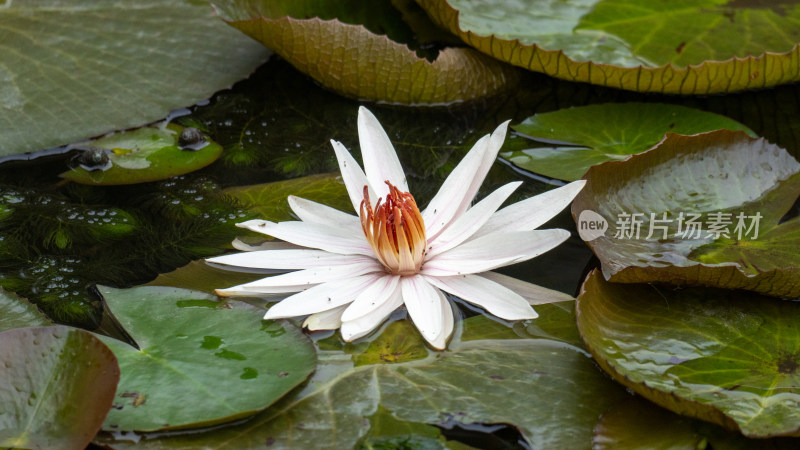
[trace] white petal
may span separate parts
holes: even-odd
[[[206,259],[207,262],[218,264],[255,269],[277,269],[290,270],[362,262],[372,258],[361,255],[342,255],[321,250],[311,249],[298,249],[296,250],[261,250],[225,255]]]
[[[242,251],[272,250],[291,249],[300,249],[301,247],[287,242],[279,241],[265,241],[258,244],[249,244],[236,237],[231,244],[233,248]]]
[[[468,241],[453,249],[435,256],[423,264],[421,274],[432,276],[449,276],[483,272],[507,265],[527,260],[537,256],[557,246],[569,238],[570,232],[560,229],[547,229],[522,232],[493,234]]]
[[[339,328],[342,325],[341,316],[344,311],[347,307],[347,305],[343,305],[335,308],[310,315],[303,323],[303,327],[311,331],[326,330],[331,330]]]
[[[538,315],[523,297],[511,290],[479,275],[460,275],[462,276],[439,277],[425,277],[431,284],[464,300],[486,309],[490,313],[505,320],[520,320],[537,318]]]
[[[349,321],[344,321],[341,326],[341,333],[344,340],[348,342],[352,341],[369,334],[377,328],[398,308],[403,305],[403,298],[400,289],[395,289],[391,296],[385,301],[380,304],[378,308],[359,318]]]
[[[279,302],[270,308],[265,315],[263,319],[274,319],[301,316],[329,310],[350,303],[360,292],[384,274],[369,274],[356,277],[333,281],[315,286],[291,296]]]
[[[348,229],[360,229],[360,222],[359,217],[319,203],[291,195],[288,198],[288,202],[293,211],[302,221],[347,228]]]
[[[377,309],[384,303],[390,299],[399,289],[400,276],[385,276],[360,293],[356,298],[349,306],[341,318],[345,322],[352,321],[368,314]]]
[[[506,275],[495,272],[486,272],[481,274],[482,277],[500,284],[522,296],[530,305],[536,305],[575,300],[575,298],[565,293],[547,288],[531,283],[526,282]]]
[[[362,105],[358,112],[358,133],[364,167],[368,181],[377,196],[386,199],[390,190],[385,182],[387,180],[403,192],[409,191],[405,175],[395,151],[386,133],[374,115]],[[372,198],[373,203],[378,198]]]
[[[502,204],[522,183],[520,182],[513,182],[505,185],[495,191],[475,205],[467,210],[464,214],[459,217],[436,238],[430,242],[430,249],[425,257],[429,258],[452,248],[458,245],[472,236],[495,212]]]
[[[238,289],[238,286],[225,289],[215,289],[216,294],[222,297],[235,297],[239,296],[250,297],[258,297],[271,294],[285,294],[303,291],[312,286],[305,284],[304,285],[284,286],[279,286],[268,288],[264,288],[258,292],[255,292],[250,290]]]
[[[308,222],[292,221],[278,223],[261,220],[251,220],[236,225],[253,231],[269,235],[300,246],[320,249],[339,254],[357,254],[369,256],[375,255],[366,240],[361,229],[345,229]]]
[[[433,342],[444,333],[443,309],[441,303],[444,299],[440,291],[431,285],[420,275],[401,277],[401,288],[403,301],[413,322],[427,342]]]
[[[537,228],[549,220],[570,204],[574,197],[578,194],[585,184],[585,180],[579,180],[510,205],[494,214],[472,237],[476,238],[498,232],[528,231]]]
[[[453,218],[460,216],[469,206],[495,160],[505,138],[509,120],[498,126],[493,133],[480,139],[456,167],[448,177],[423,213],[427,234],[429,239],[435,238],[439,232],[448,226]]]
[[[230,288],[238,292],[269,292],[269,289],[282,286],[309,286],[336,280],[345,279],[376,272],[383,272],[383,266],[375,260],[366,260],[360,262],[330,266],[325,266],[290,272],[285,274],[268,277]]]
[[[433,347],[439,350],[444,350],[446,347],[447,341],[453,333],[454,327],[454,316],[451,304],[441,292],[439,291],[441,303],[443,324],[442,327],[442,333],[435,339],[429,342]]]
[[[361,201],[363,200],[363,190],[366,185],[371,199],[374,202],[377,198],[374,192],[370,186],[366,176],[361,168],[352,156],[339,141],[330,140],[336,154],[342,176],[344,182],[355,211],[357,215],[360,210]]]

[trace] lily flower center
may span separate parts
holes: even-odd
[[[389,273],[403,276],[417,274],[420,270],[424,260],[426,241],[424,221],[413,197],[409,192],[402,192],[387,180],[390,191],[383,203],[380,197],[373,210],[370,200],[367,186],[364,187],[364,196],[360,206],[360,218],[363,231],[377,258],[384,266]]]

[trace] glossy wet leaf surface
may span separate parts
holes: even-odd
[[[703,288],[674,289],[656,285],[627,285],[605,282],[598,271],[594,271],[584,284],[577,306],[578,327],[588,348],[600,365],[618,381],[643,396],[675,412],[717,423],[751,437],[800,436],[800,329],[798,325],[800,310],[797,303],[746,292]]]
[[[512,68],[474,50],[463,48],[442,49],[432,62],[418,55],[403,44],[391,39],[410,34],[400,18],[400,12],[391,7],[389,2],[370,2],[380,11],[371,11],[365,16],[344,12],[344,20],[338,18],[343,15],[330,1],[303,1],[298,4],[253,0],[245,2],[219,2],[220,10],[228,23],[272,49],[302,71],[333,91],[352,98],[410,105],[429,104],[445,104],[489,97],[513,86],[518,80],[517,72]]]
[[[0,52],[0,129],[5,130],[0,137],[0,157],[63,145],[114,130],[138,126],[163,118],[171,110],[189,106],[247,76],[266,59],[267,53],[262,47],[231,29],[214,16],[212,8],[206,2],[138,1],[134,7],[124,2],[70,0],[55,3],[47,1],[5,2],[0,9],[0,20],[3,24]]]
[[[655,149],[624,161],[612,162],[591,168],[586,176],[588,183],[573,203],[572,215],[579,222],[582,211],[593,211],[601,216],[588,221],[606,221],[608,228],[603,235],[587,242],[602,262],[604,276],[614,282],[660,282],[746,289],[777,296],[792,297],[800,296],[800,260],[794,249],[800,240],[800,223],[793,205],[800,194],[800,164],[784,150],[762,139],[754,140],[739,132],[718,131],[689,137],[670,135]],[[585,215],[584,226],[590,226]]]
[[[206,294],[182,289],[162,287],[142,287],[125,290],[101,287],[100,291],[111,314],[137,345],[139,349],[111,338],[102,338],[118,357],[122,374],[114,405],[103,426],[104,430],[117,431],[141,430],[148,431],[170,428],[206,426],[252,415],[273,403],[307,378],[315,366],[315,352],[310,342],[297,329],[286,323],[261,320],[262,312],[233,308]]]
[[[800,78],[795,66],[800,51],[796,45],[800,40],[800,9],[795,1],[773,2],[721,1],[715,0],[667,2],[663,1],[648,2],[633,0],[528,0],[519,2],[450,0],[424,0],[419,3],[436,22],[482,52],[515,65],[561,78],[644,92],[691,94],[730,92],[791,82]]]
[[[52,322],[34,305],[27,300],[0,288],[0,310],[2,310],[0,317],[0,332],[18,328],[50,325]]]
[[[0,430],[0,446],[18,448],[48,448],[83,449],[89,444],[99,429],[112,403],[119,376],[119,368],[114,354],[98,339],[88,332],[61,326],[49,326],[15,329],[0,333]]]
[[[690,108],[674,105],[630,102],[626,103],[602,104],[570,108],[548,113],[534,115],[510,127],[525,138],[544,143],[539,145],[527,140],[516,140],[510,145],[518,150],[503,153],[502,157],[519,167],[552,178],[570,181],[579,180],[590,166],[604,162],[623,159],[629,155],[648,150],[659,142],[666,133],[689,135],[720,129],[743,130],[753,137],[757,137],[748,128],[739,123],[722,116]],[[560,146],[552,142],[562,142]]]
[[[222,147],[199,133],[196,139],[185,142],[180,138],[185,133],[191,136],[191,130],[174,124],[138,128],[131,131],[118,132],[102,138],[71,145],[70,147],[80,149],[83,153],[73,160],[74,168],[59,175],[64,179],[84,184],[101,185],[126,185],[161,180],[198,170],[214,162],[222,152]]]
[[[554,447],[588,448],[593,426],[602,411],[626,396],[625,392],[602,376],[584,352],[570,345],[543,339],[512,339],[508,340],[477,340],[460,344],[451,351],[431,354],[428,358],[354,366],[351,357],[339,351],[328,350],[323,353],[317,371],[307,386],[245,424],[191,436],[158,437],[140,441],[138,445],[147,448],[187,448],[197,445],[209,445],[221,448],[236,448],[267,441],[279,447],[312,445],[316,448],[350,448],[373,429],[375,416],[389,412],[394,420],[411,423],[415,426],[451,423],[506,423],[517,427],[528,442],[535,447]],[[407,337],[389,330],[393,327],[402,327],[402,321],[390,325],[383,333],[405,341]],[[552,405],[546,409],[531,407],[542,402]],[[125,442],[117,441],[114,448],[126,448]],[[550,403],[556,394],[561,401]],[[415,336],[422,347],[421,337]]]

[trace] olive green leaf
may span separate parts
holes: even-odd
[[[743,130],[753,137],[758,137],[744,125],[720,115],[676,105],[631,102],[603,104],[569,108],[549,113],[537,114],[511,127],[523,136],[546,143],[561,142],[559,146],[538,146],[529,149],[530,141],[517,139],[509,142],[517,150],[501,153],[502,157],[523,169],[557,179],[572,181],[580,179],[590,166],[604,162],[625,159],[628,155],[645,151],[659,142],[667,132],[689,135],[720,129]]]
[[[242,284],[262,278],[265,275],[245,272],[239,272],[222,269],[206,263],[204,260],[195,260],[184,266],[170,272],[161,274],[155,279],[144,286],[167,286],[193,290],[213,294],[216,289],[232,285]]]
[[[800,55],[800,8],[794,1],[762,2],[711,0],[689,0],[649,2],[634,0],[528,0],[513,2],[498,0],[418,0],[434,21],[482,52],[515,65],[563,79],[643,92],[658,92],[674,94],[708,94],[766,87],[800,80],[797,66]]]
[[[743,433],[748,437],[800,436],[800,304],[746,292],[704,288],[675,289],[659,285],[629,285],[606,282],[597,269],[587,278],[577,302],[577,324],[584,342],[599,364],[618,381],[646,398],[677,413],[706,420]]]
[[[419,56],[405,45],[392,39],[394,35],[390,26],[387,37],[385,28],[368,23],[364,27],[362,17],[340,19],[334,2],[307,1],[294,5],[288,2],[271,2],[262,0],[240,1],[219,0],[215,3],[229,24],[262,43],[286,59],[299,70],[307,74],[328,88],[343,95],[359,99],[407,104],[442,104],[487,97],[512,87],[519,78],[515,69],[471,49],[461,48],[449,48],[442,50],[433,62]],[[394,25],[402,24],[399,12],[386,10],[388,2],[368,2],[384,6],[383,16],[397,16]],[[380,12],[371,11],[371,17],[381,17]]]
[[[269,52],[223,25],[206,2],[177,2],[166,0],[141,0],[133,5],[118,1],[88,0],[66,0],[55,3],[45,0],[7,1],[0,3],[0,23],[4,24],[0,37],[0,136],[0,157],[67,144],[114,130],[138,126],[163,118],[170,111],[199,101],[245,77],[266,59]]]
[[[75,167],[61,174],[62,178],[83,184],[106,185],[132,184],[160,180],[187,173],[200,169],[214,162],[222,154],[222,147],[207,138],[195,128],[185,128],[175,124],[163,124],[159,126],[151,126],[115,133],[102,138],[70,145],[70,149],[81,149],[82,153],[73,161]]]
[[[112,404],[120,373],[115,356],[100,340],[83,330],[58,325],[51,326],[13,329],[0,333],[0,434],[0,445],[4,448],[35,448],[84,449],[95,436]]]
[[[150,431],[162,429],[206,426],[250,416],[266,408],[306,379],[315,367],[315,352],[309,340],[291,325],[273,321],[261,321],[261,311],[235,308],[217,301],[215,297],[198,292],[168,287],[142,287],[127,289],[100,288],[110,314],[136,343],[138,349],[109,337],[101,337],[117,356],[122,374],[113,409],[106,419],[102,429],[112,431]]]
[[[608,162],[591,168],[586,175],[587,185],[573,202],[572,213],[582,234],[594,222],[606,222],[608,227],[604,234],[587,242],[601,261],[604,275],[613,282],[659,282],[745,289],[777,296],[800,297],[800,255],[794,250],[800,242],[800,219],[793,204],[800,194],[800,164],[784,150],[761,139],[753,139],[742,133],[722,130],[693,136],[668,135],[656,148],[623,161]]]
[[[49,325],[53,323],[42,313],[41,313],[37,307],[30,303],[25,299],[20,297],[15,294],[0,288],[0,311],[3,311],[0,315],[0,332],[18,328]]]

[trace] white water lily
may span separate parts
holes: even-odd
[[[489,271],[504,266],[528,260],[561,244],[571,233],[561,229],[535,230],[569,204],[585,183],[580,180],[498,210],[521,182],[507,183],[474,205],[470,205],[505,140],[508,122],[502,124],[491,134],[480,139],[457,166],[422,213],[408,190],[406,177],[388,136],[372,113],[361,106],[358,117],[358,131],[364,167],[363,171],[341,143],[331,140],[351,200],[358,217],[293,195],[287,200],[300,221],[278,222],[251,220],[238,225],[283,240],[276,248],[270,244],[251,251],[212,258],[208,262],[254,269],[271,269],[295,271],[216,291],[223,296],[295,293],[269,308],[265,320],[309,315],[303,325],[313,330],[341,328],[342,337],[349,342],[366,335],[380,326],[394,310],[404,305],[422,336],[435,348],[444,349],[454,327],[454,314],[443,290],[505,320],[520,320],[538,317],[530,303],[547,302],[547,298],[535,298],[548,290],[534,286],[532,290],[519,280]]]

